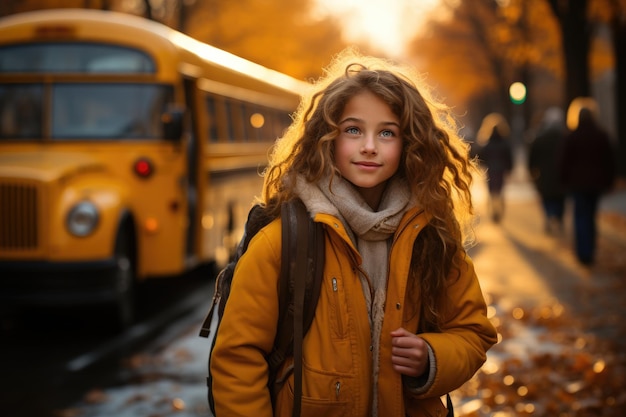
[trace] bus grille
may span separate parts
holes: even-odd
[[[39,228],[37,212],[38,202],[38,191],[36,185],[18,182],[11,183],[0,183],[0,250],[32,250],[37,249]]]

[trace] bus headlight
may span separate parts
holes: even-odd
[[[99,220],[99,213],[97,207],[92,203],[88,201],[84,201],[75,205],[69,212],[66,220],[66,224],[69,232],[75,236],[80,237],[88,236],[90,234],[95,230]]]

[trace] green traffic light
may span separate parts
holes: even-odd
[[[527,90],[525,85],[520,82],[515,82],[511,84],[509,89],[509,93],[512,103],[516,104],[520,104],[525,103]]]

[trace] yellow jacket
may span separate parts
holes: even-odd
[[[322,417],[345,416],[366,417],[445,416],[446,411],[439,397],[457,388],[470,379],[485,361],[487,351],[496,341],[496,331],[486,316],[486,307],[472,263],[468,256],[459,279],[449,288],[449,296],[453,301],[455,314],[444,326],[444,332],[419,334],[426,340],[435,356],[436,369],[432,386],[420,393],[403,386],[403,379],[391,366],[391,337],[384,336],[401,327],[417,333],[421,300],[406,299],[407,279],[414,240],[427,221],[427,216],[416,208],[406,212],[396,232],[390,252],[390,268],[380,346],[377,393],[372,393],[373,377],[369,320],[358,270],[361,260],[342,223],[336,217],[326,214],[316,214],[315,221],[324,223],[326,228],[325,265],[321,292],[313,322],[303,341],[303,380],[302,417]],[[281,260],[281,224],[276,219],[255,236],[236,268],[230,295],[218,333],[210,364],[217,417],[291,417],[293,401],[293,374],[278,394],[274,411],[267,386],[268,368],[265,358],[271,350],[277,329],[278,311],[278,282]],[[378,411],[371,411],[372,395],[378,395]]]

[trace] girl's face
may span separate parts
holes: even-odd
[[[366,201],[373,209],[377,209],[388,179],[392,177],[398,170],[402,149],[402,139],[399,119],[384,101],[367,90],[352,97],[346,104],[339,120],[340,135],[335,139],[335,163],[342,176],[353,184]]]

